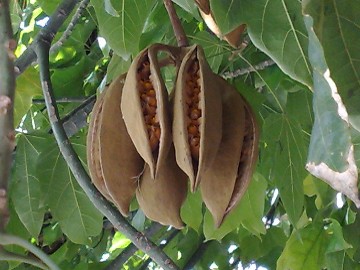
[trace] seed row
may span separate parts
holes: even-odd
[[[145,123],[147,129],[151,151],[156,151],[159,146],[160,137],[161,133],[160,125],[157,116],[157,104],[156,93],[154,89],[153,85],[150,79],[150,64],[148,58],[146,57],[143,62],[138,69],[138,73],[137,75],[139,83],[139,95]]]
[[[199,73],[199,63],[196,59],[189,67],[186,77],[186,98],[187,110],[188,124],[187,128],[188,134],[188,141],[190,146],[190,150],[192,157],[195,161],[199,161],[200,136],[200,128],[199,130],[200,123],[200,119],[202,115],[202,112],[199,105],[201,88],[198,82],[200,78]]]

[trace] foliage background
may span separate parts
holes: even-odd
[[[166,244],[164,251],[182,268],[193,264],[195,269],[229,269],[241,267],[268,269],[360,269],[359,215],[352,202],[306,171],[305,164],[324,162],[333,172],[344,173],[349,167],[348,152],[354,148],[356,166],[359,166],[359,150],[360,49],[360,0],[331,1],[319,0],[230,1],[210,0],[213,14],[222,32],[227,33],[243,22],[248,25],[244,38],[247,45],[243,50],[235,50],[210,32],[199,15],[194,0],[174,0],[176,9],[190,42],[202,45],[213,71],[227,78],[249,101],[257,115],[261,128],[260,152],[258,165],[251,186],[239,205],[218,230],[214,229],[211,216],[203,206],[198,193],[190,194],[182,210],[182,216],[187,226],[182,232],[159,226],[151,238],[157,244]],[[122,269],[135,269],[156,268],[145,253],[138,251],[129,255],[124,251],[129,250],[130,241],[120,233],[115,231],[91,203],[75,180],[60,153],[53,137],[42,96],[38,67],[35,63],[17,78],[15,106],[15,120],[17,127],[17,144],[10,187],[10,220],[6,231],[27,239],[42,249],[63,269],[116,269],[115,260],[124,260]],[[127,70],[132,58],[142,49],[155,42],[176,44],[166,9],[161,0],[91,0],[70,36],[62,46],[50,55],[51,77],[60,112],[80,159],[86,164],[85,138],[87,133],[86,117],[90,110],[88,104],[93,104],[95,94],[114,78]],[[19,57],[26,50],[59,4],[59,0],[12,0],[11,4],[13,28],[18,44],[15,54]],[[129,221],[141,232],[155,227],[134,204]],[[334,98],[334,84],[349,115],[349,121],[345,121],[339,114],[339,105]],[[18,262],[0,262],[0,269],[32,269]],[[259,63],[272,60],[276,63],[257,70]],[[6,248],[21,254],[27,253],[21,248],[10,246]],[[55,41],[61,37],[70,18],[55,37]],[[238,76],[233,75],[239,70],[248,71]],[[167,76],[170,84],[173,75],[169,72]]]

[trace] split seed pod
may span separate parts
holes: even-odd
[[[225,217],[238,203],[244,194],[251,180],[253,171],[257,158],[258,130],[254,116],[249,106],[238,92],[222,78],[218,77],[218,83],[219,89],[222,89],[223,114],[223,119],[222,126],[223,134],[219,150],[212,166],[205,173],[200,186],[202,197],[207,207],[211,213],[214,219],[215,226],[219,227],[222,223]]]
[[[130,203],[135,194],[137,186],[137,181],[143,170],[144,162],[136,150],[131,139],[128,134],[125,125],[120,109],[120,105],[125,77],[125,74],[116,78],[107,89],[103,99],[102,111],[100,121],[98,128],[99,138],[99,157],[101,165],[102,173],[106,188],[113,201],[124,216],[128,215]]]
[[[178,166],[175,160],[174,149],[172,145],[171,148],[166,159],[166,164],[159,169],[155,181],[152,179],[150,169],[148,165],[146,165],[144,172],[140,180],[140,185],[136,192],[136,196],[140,207],[148,218],[164,225],[170,225],[178,229],[182,229],[184,225],[180,216],[180,209],[187,195],[187,177]]]
[[[130,202],[134,196],[137,185],[136,179],[143,170],[144,163],[140,156],[137,152],[127,132],[120,110],[120,104],[125,75],[121,75],[101,94],[95,104],[91,118],[87,140],[87,155],[88,165],[92,181],[99,191],[110,201],[114,202],[124,216],[128,215]]]
[[[102,110],[103,101],[106,89],[97,99],[92,110],[92,114],[89,125],[89,129],[87,137],[87,162],[92,182],[107,200],[112,201],[112,199],[107,190],[103,176],[101,168],[100,160],[99,155],[99,143],[98,136],[99,132],[98,127],[100,122],[100,118]]]
[[[125,81],[121,105],[121,109],[127,130],[138,152],[150,168],[151,178],[155,178],[157,169],[161,166],[161,162],[167,156],[171,143],[171,137],[168,100],[168,94],[163,80],[161,76],[160,69],[157,59],[157,53],[162,47],[166,49],[165,45],[156,44],[142,51],[138,55],[133,61],[130,67]]]
[[[221,93],[214,82],[214,76],[205,58],[202,48],[198,46],[193,46],[188,48],[179,69],[174,98],[173,138],[176,154],[176,160],[179,166],[188,176],[190,180],[191,191],[194,191],[200,182],[202,174],[211,166],[216,155],[221,139],[221,123],[222,119],[221,98]]]

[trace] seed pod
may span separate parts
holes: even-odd
[[[155,178],[156,171],[160,165],[158,161],[164,160],[167,155],[171,142],[168,100],[168,94],[163,80],[161,76],[160,69],[157,59],[157,52],[162,46],[157,44],[144,50],[135,58],[130,67],[125,81],[121,105],[121,109],[127,130],[138,152],[149,166],[152,178]]]
[[[200,186],[202,197],[206,205],[213,217],[215,226],[219,227],[228,213],[234,208],[244,194],[251,180],[253,169],[256,162],[257,156],[258,132],[254,116],[249,107],[239,93],[230,85],[226,81],[219,77],[219,88],[223,90],[222,94],[223,110],[223,124],[222,126],[223,134],[219,150],[212,166],[205,173]]]
[[[98,128],[99,138],[99,155],[103,177],[107,190],[113,201],[120,211],[122,215],[127,216],[129,211],[129,206],[137,188],[137,179],[143,170],[144,162],[136,150],[127,132],[120,110],[120,105],[125,75],[120,75],[111,84],[107,90],[103,100],[102,112]]]
[[[139,187],[136,192],[136,196],[140,207],[148,218],[164,225],[170,225],[176,228],[181,229],[184,225],[180,216],[180,209],[186,197],[187,191],[187,177],[176,164],[173,145],[171,148],[166,159],[166,164],[159,169],[155,181],[152,180],[150,169],[148,165],[146,165],[144,172],[141,178]]]
[[[105,94],[105,90],[97,99],[95,103],[92,111],[92,115],[90,120],[88,133],[87,136],[87,162],[92,182],[96,187],[100,191],[104,197],[110,201],[113,201],[107,190],[102,173],[99,155],[99,132],[98,128],[100,121],[102,111],[103,101]]]
[[[194,191],[200,182],[201,176],[212,164],[219,146],[221,138],[221,97],[220,92],[214,83],[214,75],[205,59],[203,50],[198,46],[191,46],[188,50],[179,69],[174,98],[173,138],[176,154],[176,160],[180,168],[188,175],[191,185],[191,190]]]

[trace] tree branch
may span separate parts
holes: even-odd
[[[15,145],[15,135],[13,123],[13,106],[15,87],[15,83],[13,61],[15,57],[13,53],[16,46],[16,42],[13,38],[9,9],[9,4],[7,0],[0,0],[0,82],[0,232],[3,232],[8,219],[7,194],[8,181],[10,176],[10,172],[12,159],[12,155]]]
[[[127,221],[100,193],[92,184],[90,178],[78,157],[71,144],[60,121],[56,102],[54,98],[49,69],[49,53],[51,41],[51,37],[45,34],[39,36],[37,50],[37,54],[40,70],[41,83],[49,117],[53,132],[61,153],[68,165],[74,176],[91,201],[100,212],[107,217],[114,227],[124,234],[128,238],[140,249],[147,254],[159,265],[165,269],[178,269],[175,263],[157,246],[141,233],[131,226]]]
[[[37,257],[49,267],[50,269],[55,270],[60,270],[60,269],[50,258],[50,257],[41,250],[27,241],[23,239],[16,236],[0,233],[0,243],[2,243],[2,245],[17,245],[22,247],[26,249],[36,256]]]
[[[41,269],[48,270],[49,268],[42,262],[34,258],[28,257],[30,256],[25,256],[9,252],[8,252],[4,250],[0,247],[0,261],[7,261],[7,262],[11,261],[15,261],[24,263],[32,265]]]
[[[171,0],[164,0],[164,4],[169,15],[170,20],[172,25],[175,37],[176,37],[178,46],[181,47],[188,46],[188,41],[187,37],[183,28],[180,20],[176,13],[173,3]]]
[[[120,269],[125,262],[139,249],[132,243],[131,243],[103,270],[115,270]],[[145,230],[145,236],[149,238],[153,236],[155,234],[160,231],[161,227],[162,229],[163,227],[161,224],[157,223],[152,223],[150,227],[149,228]]]
[[[225,79],[229,79],[238,77],[245,74],[259,70],[262,70],[270,66],[275,65],[275,62],[272,60],[266,60],[256,65],[245,68],[240,69],[230,72],[231,71],[225,72],[221,76]]]
[[[47,24],[37,35],[32,43],[15,62],[15,66],[16,76],[18,76],[26,70],[36,59],[36,53],[35,51],[41,38],[41,37],[45,37],[49,40],[52,41],[60,28],[71,13],[75,7],[79,0],[64,0],[58,7],[56,11],[52,15],[49,20]]]
[[[90,0],[82,0],[78,7],[76,12],[72,18],[66,29],[61,37],[56,43],[51,46],[50,53],[53,53],[59,50],[60,48],[64,43],[70,36],[71,35],[73,30],[81,17],[81,16],[83,12],[87,6],[89,4]]]
[[[193,268],[195,265],[203,255],[209,246],[212,242],[213,241],[202,242],[204,241],[204,237],[202,235],[202,238],[200,240],[201,242],[198,248],[197,249],[189,259],[185,266],[184,265],[184,270],[188,270],[193,269]]]

